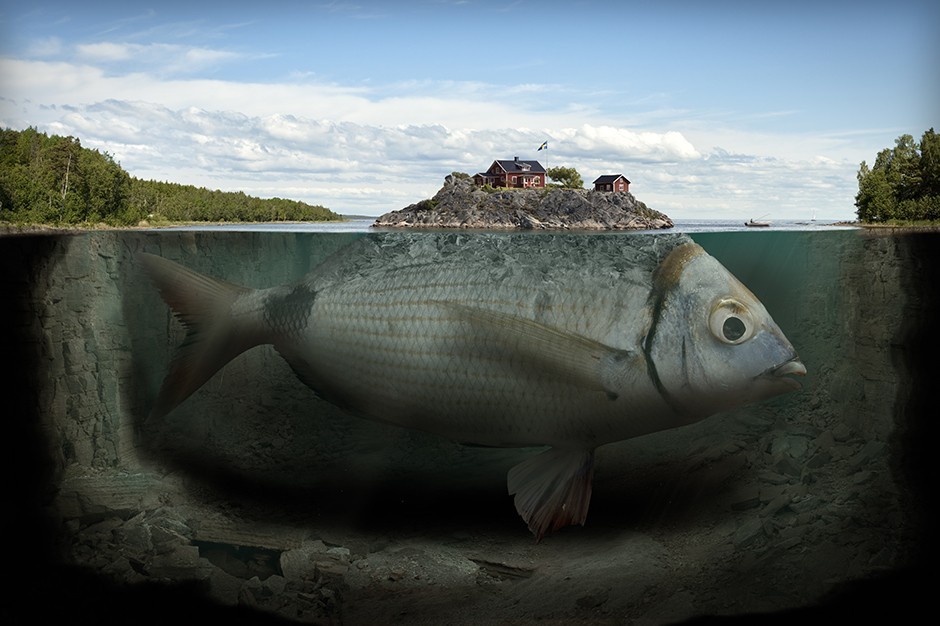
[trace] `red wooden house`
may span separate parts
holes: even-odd
[[[622,175],[619,174],[615,175],[602,175],[593,182],[595,191],[604,191],[629,192],[630,181]]]
[[[480,186],[488,184],[493,187],[528,188],[544,188],[546,179],[546,171],[538,161],[532,160],[520,160],[517,156],[512,160],[495,160],[486,172],[477,173],[473,178],[475,183]]]

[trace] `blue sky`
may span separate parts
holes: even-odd
[[[376,215],[430,197],[450,171],[481,172],[496,158],[538,158],[545,166],[574,166],[588,183],[601,174],[623,172],[637,198],[677,219],[702,218],[853,218],[857,167],[906,132],[918,138],[927,128],[940,126],[938,3],[926,0],[832,2],[648,1],[457,0],[264,2],[61,2],[0,0],[0,126],[78,136],[85,146],[111,153],[134,176],[314,202],[344,213]],[[550,150],[535,153],[546,139]]]

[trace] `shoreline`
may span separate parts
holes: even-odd
[[[62,225],[50,224],[17,224],[0,222],[0,236],[9,236],[39,234],[72,234],[96,231],[126,231],[161,230],[191,226],[195,227],[276,224],[338,224],[376,218],[369,216],[344,216],[343,220],[328,220],[306,221],[299,220],[279,221],[246,221],[234,222],[222,221],[200,222],[179,222],[126,226],[115,226],[102,223]],[[836,221],[817,224],[822,227],[853,228],[861,230],[873,235],[880,234],[927,233],[940,232],[940,223],[907,225],[872,223],[863,223],[855,221]],[[418,226],[379,226],[378,228],[392,230],[422,230]],[[470,230],[491,230],[508,231],[525,229],[499,228]],[[550,230],[577,232],[583,230],[574,228],[568,229],[559,228]],[[459,228],[441,228],[441,230],[462,230]],[[610,229],[610,232],[627,232],[624,230]],[[598,232],[594,230],[585,230],[582,232]]]
[[[172,222],[156,224],[139,224],[131,226],[115,226],[103,223],[59,225],[51,224],[17,224],[0,222],[0,235],[38,233],[61,233],[115,230],[116,231],[151,230],[175,228],[190,226],[220,226],[243,225],[272,224],[333,224],[351,222],[358,218],[345,218],[338,220],[319,220],[239,221]]]
[[[853,225],[871,232],[898,233],[912,233],[935,232],[940,232],[940,223],[934,224],[910,225],[876,224],[854,223]]]

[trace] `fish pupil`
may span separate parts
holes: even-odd
[[[729,341],[736,341],[744,335],[746,331],[746,327],[743,321],[739,317],[730,316],[724,322],[722,328],[723,336]]]

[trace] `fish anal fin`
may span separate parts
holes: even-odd
[[[585,523],[591,498],[594,458],[594,449],[563,449],[551,448],[511,468],[508,475],[508,493],[515,496],[514,503],[517,511],[526,522],[538,541],[547,533],[556,531],[566,526]]]

